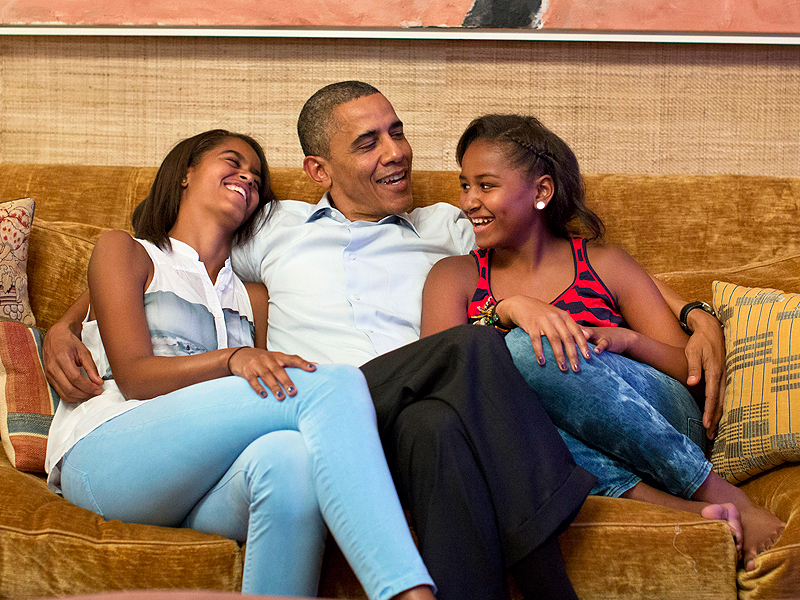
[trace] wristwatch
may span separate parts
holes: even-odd
[[[687,334],[691,335],[694,332],[688,327],[687,320],[688,314],[693,310],[698,308],[706,312],[716,318],[716,314],[712,307],[708,303],[701,301],[694,301],[688,303],[682,307],[679,318],[680,326]]]

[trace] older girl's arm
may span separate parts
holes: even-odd
[[[253,313],[254,320],[255,338],[254,344],[256,348],[266,349],[266,341],[268,317],[268,310],[269,296],[266,286],[260,282],[245,282],[245,286],[248,293]]]
[[[89,285],[92,307],[117,385],[126,398],[146,399],[161,395],[192,384],[232,374],[240,374],[248,379],[256,391],[263,392],[258,377],[279,397],[283,397],[282,386],[292,396],[294,387],[283,367],[292,366],[312,370],[307,362],[297,357],[248,348],[240,351],[229,361],[235,349],[222,349],[185,357],[164,357],[154,356],[145,314],[143,296],[153,272],[152,261],[143,247],[125,232],[115,231],[103,234],[98,241],[89,264]]]

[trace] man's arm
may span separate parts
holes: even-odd
[[[89,293],[87,289],[77,299],[57,323],[48,330],[43,342],[43,360],[46,377],[61,399],[68,402],[76,402],[84,400],[101,393],[103,383],[98,373],[90,352],[80,339],[81,324],[89,309]]]
[[[688,365],[688,377],[686,384],[690,386],[697,385],[705,374],[705,405],[703,417],[703,424],[707,431],[709,440],[715,437],[722,412],[725,383],[725,351],[723,331],[718,320],[713,316],[702,310],[693,310],[688,313],[686,321],[692,333],[685,349]],[[674,315],[679,320],[681,309],[688,303],[665,283],[654,277],[653,279]]]

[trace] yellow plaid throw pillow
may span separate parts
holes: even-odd
[[[751,288],[715,280],[713,284],[713,306],[724,327],[727,362],[727,383],[724,399],[724,410],[711,458],[715,471],[732,483],[737,483],[787,461],[800,461],[800,295],[767,288]]]

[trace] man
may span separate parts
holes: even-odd
[[[387,99],[371,86],[358,82],[343,82],[320,89],[305,105],[298,121],[306,174],[329,191],[317,205],[288,201],[279,204],[255,242],[234,254],[234,264],[243,279],[264,281],[270,293],[268,349],[298,354],[309,360],[362,365],[375,401],[384,447],[402,499],[408,504],[420,541],[420,549],[443,598],[503,598],[504,566],[512,571],[526,597],[574,597],[557,550],[556,535],[570,520],[591,485],[591,478],[573,465],[533,395],[515,371],[502,339],[490,328],[458,328],[417,343],[422,285],[428,270],[440,257],[468,252],[474,245],[469,222],[451,205],[437,205],[407,213],[412,203],[410,180],[412,154],[401,123]],[[68,325],[61,323],[47,336],[46,361],[51,382],[69,398],[95,393],[94,384],[77,376],[77,364],[93,371],[76,343],[66,342]],[[576,344],[564,344],[572,365],[577,359]]]

